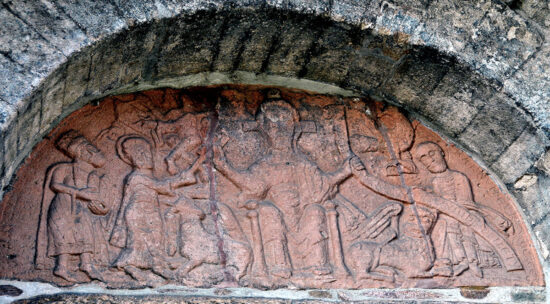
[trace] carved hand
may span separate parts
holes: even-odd
[[[104,205],[102,202],[95,200],[93,200],[88,202],[88,207],[90,211],[94,214],[99,215],[104,215],[108,213],[109,211],[109,207]]]
[[[360,172],[363,171],[367,170],[366,169],[364,165],[360,159],[356,156],[354,156],[350,158],[350,166],[354,175],[356,175]]]

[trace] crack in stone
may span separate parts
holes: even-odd
[[[41,33],[30,23],[26,20],[20,15],[16,12],[6,3],[2,3],[2,6],[11,14],[22,22],[27,26],[34,32],[43,40],[56,50],[61,53],[62,56],[66,59],[67,57],[61,49],[60,49],[49,40]]]
[[[218,113],[214,110],[209,116],[210,120],[210,124],[207,136],[206,145],[206,151],[207,155],[206,168],[209,180],[209,196],[210,210],[213,218],[214,228],[216,232],[218,252],[220,256],[220,263],[223,269],[224,277],[224,283],[228,284],[231,286],[235,285],[236,280],[227,268],[227,254],[224,250],[224,241],[222,235],[221,228],[219,224],[219,210],[216,198],[216,183],[213,165],[214,152],[213,149],[213,143],[218,122]]]
[[[411,188],[406,183],[402,167],[396,156],[391,142],[387,133],[387,129],[385,125],[379,121],[375,111],[375,121],[377,129],[379,130],[383,137],[387,148],[393,161],[395,162],[401,184],[407,191],[407,195],[411,203],[411,208],[413,211],[418,225],[423,237],[427,250],[427,251],[430,256],[431,261],[435,261],[435,252],[432,244],[423,226],[417,210],[417,204],[412,194]]]
[[[18,66],[22,68],[25,68],[22,64],[17,61],[12,57],[11,56],[11,52],[1,51],[0,49],[0,55],[2,55],[9,61]]]

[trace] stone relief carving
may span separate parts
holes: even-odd
[[[510,201],[467,156],[395,108],[378,102],[311,95],[301,92],[249,87],[186,90],[168,90],[145,92],[110,98],[96,108],[90,107],[71,117],[38,146],[20,175],[21,180],[3,202],[15,210],[18,202],[33,201],[40,194],[42,203],[34,211],[38,219],[35,242],[24,245],[32,250],[33,268],[15,265],[15,271],[0,273],[5,277],[44,279],[63,285],[96,280],[110,287],[139,287],[175,283],[198,287],[227,286],[322,288],[409,287],[483,285],[542,284],[541,271],[526,231]],[[30,173],[34,161],[46,173]],[[3,216],[3,225],[17,226],[17,218],[11,221]],[[42,180],[43,189],[28,182],[34,179]],[[485,183],[487,189],[480,189],[471,179]],[[32,235],[27,229],[11,235]],[[33,190],[23,193],[26,184]],[[85,119],[97,122],[90,126]]]

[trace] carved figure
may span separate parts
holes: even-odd
[[[60,163],[51,168],[47,175],[43,194],[41,219],[40,219],[37,243],[36,266],[42,269],[46,263],[46,257],[56,257],[57,261],[53,274],[71,282],[79,281],[78,277],[68,269],[71,256],[77,255],[80,259],[79,269],[93,279],[102,279],[101,273],[93,266],[92,257],[94,250],[94,233],[91,222],[91,213],[104,216],[109,210],[109,204],[100,198],[102,174],[96,170],[105,164],[105,158],[101,152],[77,131],[71,130],[62,135],[57,143],[57,147],[74,161],[69,163]],[[53,198],[50,197],[53,191]]]
[[[432,142],[422,142],[416,147],[415,154],[419,160],[433,175],[430,182],[432,187],[426,190],[418,188],[412,190],[415,201],[436,209],[443,213],[442,219],[446,220],[447,235],[448,243],[451,248],[454,274],[458,275],[469,268],[475,276],[482,277],[483,273],[479,265],[479,259],[477,251],[479,246],[475,234],[479,234],[494,246],[498,254],[500,254],[507,270],[515,270],[523,268],[516,255],[504,238],[493,227],[486,225],[484,214],[491,216],[499,217],[500,228],[509,229],[502,223],[506,218],[496,211],[478,204],[474,201],[469,179],[463,174],[457,171],[449,169],[445,160],[445,155],[440,146]]]
[[[290,278],[294,270],[320,275],[326,275],[332,272],[329,261],[328,227],[326,209],[323,205],[335,194],[337,185],[352,174],[348,162],[340,169],[330,174],[324,173],[315,165],[297,153],[295,149],[296,138],[300,135],[295,132],[299,121],[298,113],[290,104],[280,99],[277,93],[272,93],[271,99],[261,105],[257,120],[263,133],[270,145],[267,155],[245,171],[234,170],[228,163],[220,146],[216,148],[215,167],[226,177],[241,189],[241,206],[258,212],[260,234],[255,242],[261,242],[261,246],[256,245],[255,248],[262,248],[264,256],[256,258],[257,249],[255,253],[255,263],[261,262],[265,258],[268,274],[280,278]]]
[[[416,148],[416,156],[425,167],[434,175],[430,182],[434,192],[442,197],[456,202],[471,210],[478,210],[477,204],[473,201],[473,196],[468,178],[460,172],[448,169],[444,156],[443,150],[436,144],[432,142],[422,142]],[[459,275],[469,268],[477,277],[482,277],[482,271],[479,266],[479,259],[477,253],[477,247],[479,246],[472,229],[463,225],[453,218],[443,215],[442,217],[446,222],[446,239],[451,249],[454,275]]]
[[[0,278],[47,281],[64,286],[96,280],[108,288],[138,288],[170,283],[205,288],[243,286],[266,288],[367,288],[535,285],[544,285],[542,268],[528,234],[512,201],[471,158],[452,145],[444,146],[440,137],[396,108],[367,98],[322,95],[309,92],[238,85],[223,85],[204,88],[162,89],[110,97],[98,104],[85,106],[53,130],[35,149],[19,170],[11,191],[6,191],[0,212]],[[34,257],[37,271],[30,270],[27,262]],[[33,232],[27,225],[38,220],[39,228]],[[21,241],[34,238],[37,231],[36,245]]]
[[[158,195],[175,196],[174,189],[197,182],[194,174],[195,166],[187,171],[182,171],[177,177],[161,180],[156,179],[153,175],[153,164],[151,146],[147,140],[137,135],[129,135],[119,139],[117,143],[117,150],[119,157],[133,168],[132,172],[126,177],[123,199],[118,219],[111,238],[113,245],[124,248],[114,263],[115,268],[123,269],[136,280],[154,284],[158,279],[149,275],[145,270],[151,270],[162,277],[169,278],[173,275],[169,271],[169,265],[166,259],[164,234]]]
[[[422,228],[420,228],[417,218],[411,207],[408,207],[401,217],[401,234],[399,238],[388,243],[379,243],[364,241],[354,243],[350,248],[349,253],[350,257],[349,259],[351,268],[356,271],[356,279],[363,279],[384,280],[393,282],[395,274],[399,274],[409,278],[426,278],[438,275],[450,276],[451,272],[448,260],[445,268],[445,263],[441,263],[434,269],[434,264],[435,260],[430,246],[426,246],[426,242],[423,233],[425,233],[429,236],[432,228],[437,218],[437,213],[427,208],[421,207],[416,207]],[[431,245],[431,239],[428,240]]]

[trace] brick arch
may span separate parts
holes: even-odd
[[[544,165],[536,167],[535,163],[545,152],[549,144],[541,117],[502,85],[503,80],[524,62],[521,58],[533,55],[541,42],[540,35],[523,20],[506,10],[495,18],[515,21],[517,26],[532,34],[530,39],[514,41],[505,46],[493,45],[495,57],[476,52],[475,43],[465,38],[465,46],[459,52],[456,45],[463,38],[443,33],[445,26],[432,20],[414,25],[414,19],[396,18],[401,10],[421,20],[422,10],[416,7],[381,5],[374,8],[364,7],[361,16],[353,14],[358,8],[351,4],[347,9],[339,1],[329,9],[319,6],[296,6],[293,11],[286,8],[229,8],[222,5],[201,6],[193,2],[186,7],[173,10],[167,18],[157,20],[164,12],[145,7],[121,9],[117,16],[106,14],[86,25],[74,16],[76,26],[86,29],[87,40],[72,45],[67,42],[52,42],[59,51],[61,60],[53,60],[27,83],[41,82],[36,88],[27,92],[8,90],[12,95],[0,96],[8,104],[4,129],[3,185],[8,187],[14,171],[35,144],[64,117],[85,104],[106,95],[156,87],[202,85],[221,83],[255,83],[287,86],[322,91],[329,85],[338,93],[374,96],[407,109],[458,144],[496,174],[516,196],[533,228],[546,240],[545,215],[543,194],[531,195],[513,184],[525,174],[536,177],[535,184],[528,183],[527,188],[544,186],[547,181]],[[46,64],[57,52],[38,58]],[[422,33],[429,33],[432,28],[433,37],[421,37]],[[130,20],[138,21],[136,26],[128,26]],[[58,4],[55,9],[62,10],[64,5]],[[515,48],[520,55],[511,55]],[[94,41],[91,46],[79,48]]]

